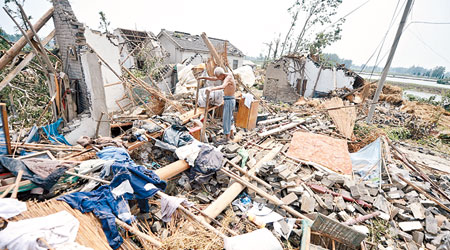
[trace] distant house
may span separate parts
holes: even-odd
[[[264,84],[263,95],[267,99],[273,101],[280,101],[288,103],[293,103],[297,101],[300,96],[309,97],[318,97],[327,95],[331,91],[343,88],[351,89],[361,87],[365,80],[351,70],[343,67],[335,68],[322,66],[318,63],[309,57],[285,56],[277,60],[272,62],[267,66],[266,73],[266,80]]]
[[[139,56],[139,54],[144,52],[151,53],[151,57],[158,58],[164,58],[167,54],[167,53],[158,41],[155,35],[151,32],[131,30],[127,29],[118,28],[114,30],[114,35],[116,35],[118,39],[118,43],[120,54],[121,61],[125,61],[123,64],[124,67],[129,68],[135,67],[136,68],[142,68],[144,63],[143,58],[148,58],[149,55],[143,56]]]
[[[206,61],[208,57],[210,57],[209,51],[206,45],[200,35],[192,35],[187,33],[162,29],[157,38],[163,47],[168,51],[169,55],[168,63],[186,63],[198,64]],[[227,47],[228,63],[234,69],[243,66],[244,54],[232,44],[229,41],[215,38],[209,38],[214,47],[218,49],[224,47],[225,42],[227,42]]]

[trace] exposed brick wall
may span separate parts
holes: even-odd
[[[53,17],[55,29],[55,37],[61,57],[64,71],[72,82],[77,82],[78,85],[76,89],[78,90],[77,96],[78,100],[77,105],[79,113],[89,109],[90,106],[87,88],[84,78],[80,57],[80,51],[85,47],[86,43],[84,35],[84,27],[82,23],[78,22],[74,13],[68,0],[52,0],[54,8],[54,13]]]
[[[267,99],[271,101],[280,101],[288,103],[294,103],[298,100],[300,96],[293,87],[289,84],[288,79],[288,61],[283,58],[283,59],[269,64],[266,71],[266,81],[264,85],[263,92],[263,96]]]

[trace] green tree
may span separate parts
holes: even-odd
[[[341,28],[341,24],[346,20],[342,18],[332,24],[332,23],[331,18],[337,14],[337,9],[342,2],[342,0],[296,0],[290,11],[295,12],[296,10],[301,12],[304,18],[304,22],[300,31],[294,41],[294,48],[293,52],[297,53],[309,50],[319,53],[327,46],[341,38],[340,34],[342,29]],[[331,24],[329,27],[317,33],[317,28],[321,27]]]
[[[443,66],[438,66],[434,68],[433,68],[431,72],[431,77],[438,78],[443,78],[443,77],[445,73],[445,67]]]
[[[109,30],[108,29],[110,25],[110,23],[107,19],[105,13],[102,11],[99,12],[100,18],[100,29],[104,29],[103,30],[106,34],[110,34]]]

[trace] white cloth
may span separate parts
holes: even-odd
[[[181,198],[166,195],[161,198],[161,209],[162,219],[165,223],[170,222],[173,214],[181,203],[187,206],[191,206],[192,204],[188,202],[185,198]]]
[[[84,161],[81,163],[76,167],[75,168],[79,174],[85,174],[89,173],[94,172],[101,168],[105,165],[110,165],[115,162],[113,161],[115,160],[108,160],[108,161],[100,159],[94,159],[90,160]]]
[[[266,228],[262,228],[248,233],[232,237],[226,237],[224,240],[224,248],[227,250],[246,250],[250,249],[267,250],[281,250],[283,249],[280,244],[276,237]]]
[[[27,207],[25,202],[18,201],[17,199],[7,198],[3,198],[1,199],[0,200],[0,217],[7,219],[11,218],[27,210]]]
[[[44,250],[49,249],[45,246],[39,246],[37,239],[42,238],[46,240],[50,246],[57,248],[56,247],[67,242],[74,242],[79,228],[79,222],[76,218],[66,211],[63,211],[43,217],[40,217],[13,222],[9,222],[7,227],[4,230],[0,231],[0,249],[19,250]]]
[[[177,156],[180,160],[185,160],[190,166],[194,166],[194,163],[200,151],[200,146],[203,144],[197,140],[194,140],[193,143],[180,147],[175,150],[175,152]]]
[[[248,93],[246,94],[241,95],[245,98],[245,99],[244,103],[246,107],[250,109],[251,107],[251,105],[254,99],[254,96],[252,94]]]
[[[65,243],[55,248],[55,250],[94,250],[94,249],[87,247],[83,246],[76,242],[71,242],[69,243]]]

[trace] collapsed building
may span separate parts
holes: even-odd
[[[365,81],[360,76],[344,67],[334,68],[336,67],[325,67],[320,64],[309,57],[301,56],[284,56],[277,60],[268,64],[266,72],[266,82],[264,86],[263,94],[268,100],[292,103],[296,102],[301,96],[308,97],[322,97],[335,90],[345,88],[350,90],[361,87]]]
[[[174,65],[178,60],[146,71],[147,60],[162,62],[170,57],[151,33],[120,29],[109,35],[88,28],[78,22],[67,0],[53,0],[53,7],[38,22],[42,25],[53,17],[55,24],[55,36],[60,52],[61,64],[50,65],[55,71],[47,77],[52,98],[42,113],[51,112],[54,116],[52,123],[43,125],[39,122],[11,141],[5,104],[0,105],[2,122],[0,140],[5,146],[0,157],[0,248],[15,250],[32,246],[38,249],[251,249],[267,250],[300,249],[444,249],[450,245],[450,168],[450,157],[446,154],[399,139],[406,133],[429,136],[438,132],[436,127],[449,128],[450,114],[438,108],[416,103],[400,103],[396,100],[402,91],[391,87],[384,89],[385,101],[377,107],[373,127],[362,122],[375,87],[347,69],[328,69],[305,57],[284,57],[268,66],[263,96],[276,102],[269,102],[253,92],[254,70],[234,70],[237,87],[235,116],[236,134],[232,141],[222,142],[221,114],[222,102],[220,95],[199,94],[209,83],[198,80],[199,75],[209,76],[214,67],[232,68],[230,46],[222,40],[219,45],[202,33],[202,61]],[[0,69],[11,62],[28,42],[25,38],[16,43],[0,59]],[[36,55],[29,51],[25,58],[44,57],[49,53],[36,49]],[[24,65],[18,64],[3,81],[11,78]],[[31,47],[39,41],[30,29]],[[189,90],[178,97],[173,87]],[[187,59],[196,54],[192,51],[179,58]],[[180,34],[180,39],[193,39],[190,35]]]

